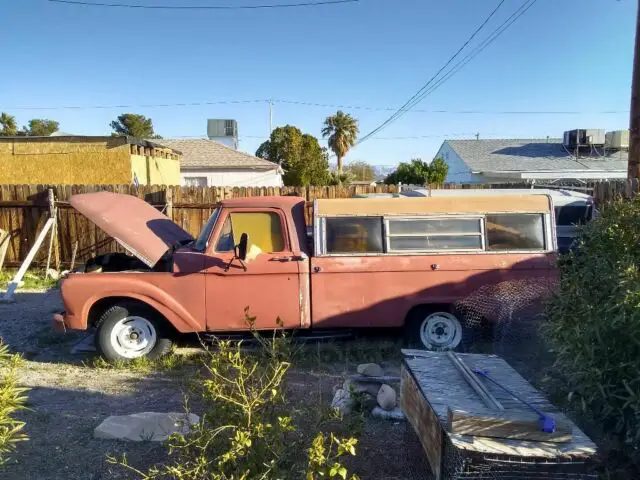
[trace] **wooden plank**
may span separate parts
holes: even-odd
[[[572,427],[569,422],[562,420],[556,421],[556,430],[552,433],[548,433],[541,430],[538,421],[539,417],[535,414],[495,412],[478,413],[460,410],[453,410],[449,408],[447,430],[455,434],[489,437],[563,443],[572,441]]]
[[[438,418],[430,407],[428,402],[422,394],[417,384],[415,378],[403,363],[401,375],[400,401],[402,410],[416,432],[424,450],[431,468],[435,480],[441,479],[442,466],[443,432]]]
[[[7,250],[9,245],[10,235],[7,231],[0,229],[0,273],[2,270]]]
[[[13,279],[9,284],[6,291],[1,300],[3,302],[9,302],[13,301],[13,295],[23,277],[34,258],[46,236],[53,224],[54,220],[53,218],[49,218],[46,223],[45,226],[38,236],[34,244],[31,248],[27,256]]]

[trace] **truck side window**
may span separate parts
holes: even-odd
[[[234,243],[233,234],[231,226],[231,217],[227,216],[220,233],[218,241],[216,247],[216,252],[223,252],[232,251],[234,248]]]
[[[276,212],[232,212],[226,219],[220,234],[216,248],[216,252],[222,252],[231,251],[239,240],[242,233],[247,233],[250,242],[258,247],[264,252],[282,252],[285,244],[280,217]]]
[[[378,217],[343,217],[339,218],[326,218],[326,253],[383,253],[382,227],[382,218]]]
[[[543,250],[545,247],[545,234],[543,218],[543,214],[504,214],[486,215],[487,250],[491,251],[500,250]]]

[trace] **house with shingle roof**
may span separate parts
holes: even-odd
[[[234,187],[265,186],[282,186],[282,171],[279,165],[246,153],[238,151],[214,140],[203,138],[199,139],[161,139],[163,145],[181,152],[180,173],[182,184],[186,186],[230,186]]]
[[[442,158],[449,167],[446,182],[451,183],[476,184],[515,182],[549,182],[567,180],[591,181],[626,178],[627,168],[628,152],[623,150],[609,150],[602,147],[593,147],[589,149],[582,149],[577,153],[566,149],[561,138],[547,138],[543,139],[489,139],[445,140],[434,158]]]

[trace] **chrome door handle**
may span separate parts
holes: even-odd
[[[270,261],[287,262],[291,261],[291,257],[287,256],[280,256],[276,257],[272,257],[270,260]]]

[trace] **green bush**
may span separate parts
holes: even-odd
[[[17,369],[21,360],[20,356],[10,354],[7,346],[0,341],[0,454],[0,465],[6,463],[10,456],[15,451],[17,442],[25,441],[28,437],[22,431],[25,425],[24,422],[16,420],[14,416],[16,412],[25,408],[25,404],[27,399],[25,392],[29,389],[23,388],[18,386],[18,382]]]
[[[556,370],[563,378],[569,391],[568,400],[594,425],[598,425],[605,449],[622,457],[629,468],[639,469],[640,462],[640,198],[630,202],[618,202],[605,206],[599,218],[582,228],[577,252],[563,257],[559,261],[560,281],[559,286],[548,307],[548,323],[545,330],[556,357]]]
[[[169,453],[168,461],[145,472],[136,469],[130,465],[125,457],[118,459],[110,457],[109,461],[123,466],[144,479],[217,480],[290,479],[347,478],[348,472],[341,462],[341,457],[355,454],[356,438],[339,438],[331,434],[318,433],[309,446],[309,432],[297,432],[291,413],[294,407],[287,402],[284,383],[294,350],[284,334],[276,334],[273,339],[265,340],[256,335],[260,345],[258,351],[247,351],[239,344],[221,341],[210,350],[204,362],[202,375],[193,382],[193,395],[203,410],[200,423],[192,425],[189,435],[175,434],[168,439]],[[299,454],[306,449],[307,459]],[[255,319],[248,317],[250,324]]]

